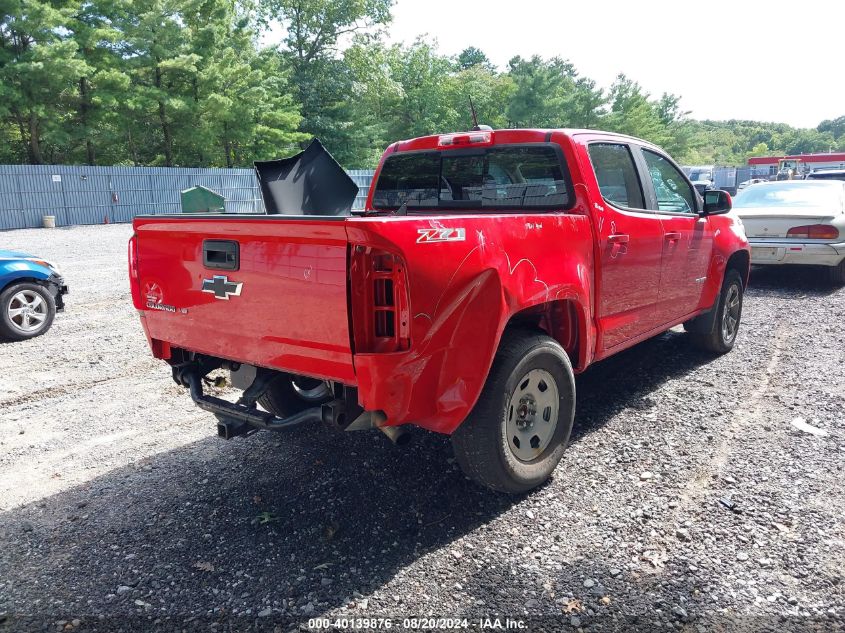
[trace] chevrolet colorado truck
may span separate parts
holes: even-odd
[[[309,160],[314,145],[294,159],[256,164],[267,215],[149,215],[136,217],[128,251],[132,297],[154,356],[170,363],[175,381],[188,388],[195,403],[216,415],[219,435],[226,438],[318,420],[342,431],[377,427],[397,443],[407,439],[407,424],[450,435],[457,461],[469,477],[495,490],[518,494],[545,482],[560,461],[573,425],[576,398],[573,375],[599,361],[682,323],[691,342],[720,355],[732,349],[737,334],[751,257],[742,225],[730,212],[731,197],[723,191],[707,191],[702,198],[674,161],[658,147],[637,138],[591,130],[492,130],[481,125],[469,132],[436,135],[392,143],[381,158],[363,212],[349,212],[354,193],[331,159]],[[213,394],[215,370],[230,370],[232,384],[244,390],[236,403]]]

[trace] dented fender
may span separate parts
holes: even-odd
[[[361,244],[394,252],[406,262],[410,303],[410,349],[400,352],[353,355],[361,405],[368,410],[381,409],[387,414],[387,425],[410,423],[441,433],[452,433],[470,412],[482,390],[504,330],[513,319],[534,322],[571,350],[575,367],[588,365],[592,353],[591,292],[592,249],[590,229],[587,216],[563,213],[525,216],[495,215],[425,217],[418,220],[385,218],[363,218],[349,222],[348,234],[351,246]],[[452,237],[441,241],[419,240],[428,235]]]

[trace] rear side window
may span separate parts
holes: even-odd
[[[617,206],[634,209],[645,209],[643,192],[630,150],[625,144],[596,143],[589,145],[588,149],[602,196],[607,201]]]
[[[393,210],[405,204],[408,211],[446,209],[556,210],[570,207],[572,198],[569,186],[569,177],[555,148],[550,145],[501,146],[482,149],[400,153],[389,156],[385,161],[374,190],[373,205],[374,209]]]
[[[378,209],[393,210],[406,203],[408,210],[438,208],[442,185],[441,172],[441,160],[438,152],[395,153],[385,160],[378,178],[373,196],[373,208]]]

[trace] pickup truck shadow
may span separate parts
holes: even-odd
[[[825,267],[817,266],[785,266],[752,266],[749,284],[749,291],[787,298],[800,298],[800,295],[821,296],[828,296],[840,289],[828,282],[828,271]]]
[[[211,437],[145,459],[29,505],[0,513],[0,576],[8,589],[0,597],[0,611],[12,614],[12,628],[35,629],[37,624],[80,618],[88,623],[85,630],[138,630],[159,618],[178,629],[206,629],[211,621],[242,628],[302,622],[379,590],[393,614],[406,612],[385,587],[427,553],[449,547],[456,539],[487,526],[521,499],[492,494],[465,479],[453,460],[448,438],[419,431],[407,450],[391,450],[380,433],[356,433],[334,436],[309,426],[283,434],[264,433],[226,443]],[[648,392],[663,381],[686,373],[709,358],[689,350],[685,335],[670,333],[602,363],[578,379],[580,398],[574,441],[626,407],[641,407]],[[22,623],[14,614],[29,612],[34,620]],[[492,607],[498,596],[492,588],[485,598]],[[367,610],[352,608],[350,615],[368,615]],[[397,595],[405,586],[397,579]]]
[[[408,450],[391,450],[387,439],[374,432],[331,436],[313,427],[280,434],[264,433],[226,443],[211,437],[112,471],[89,482],[31,504],[0,513],[0,584],[15,591],[0,590],[0,614],[7,612],[12,630],[34,630],[62,619],[82,618],[96,630],[138,630],[163,617],[177,629],[207,629],[210,622],[231,623],[237,631],[254,621],[258,613],[272,607],[273,613],[258,620],[266,624],[299,622],[342,605],[358,592],[365,595],[382,586],[413,561],[490,521],[517,500],[490,493],[467,481],[452,462],[449,439],[421,432]],[[19,613],[30,613],[31,620],[19,620]]]
[[[671,379],[677,379],[704,365],[714,361],[714,356],[693,347],[686,333],[673,330],[643,342],[594,365],[576,378],[577,408],[571,442],[575,442],[604,424],[612,417],[626,409],[644,412],[656,405],[650,395],[662,384]]]

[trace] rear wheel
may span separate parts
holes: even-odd
[[[524,330],[513,330],[505,333],[484,388],[473,410],[451,437],[457,461],[465,473],[475,481],[494,490],[509,493],[520,493],[530,490],[547,480],[561,459],[572,429],[575,407],[575,389],[573,373],[567,354],[555,340],[547,336]]]
[[[836,266],[828,268],[829,279],[832,284],[837,286],[841,286],[845,285],[845,259]]]
[[[283,373],[275,378],[270,384],[267,391],[257,400],[266,410],[280,418],[284,418],[312,407],[318,406],[331,400],[332,393],[328,384],[324,381],[317,379]]]
[[[6,288],[0,295],[0,336],[12,340],[25,340],[44,334],[51,326],[56,313],[56,307],[54,297],[43,287],[34,283],[19,283]]]
[[[734,346],[740,323],[744,290],[742,279],[737,270],[731,269],[726,272],[716,307],[716,314],[712,321],[712,326],[709,332],[691,332],[690,336],[693,343],[700,348],[719,354],[724,354],[731,350]]]

